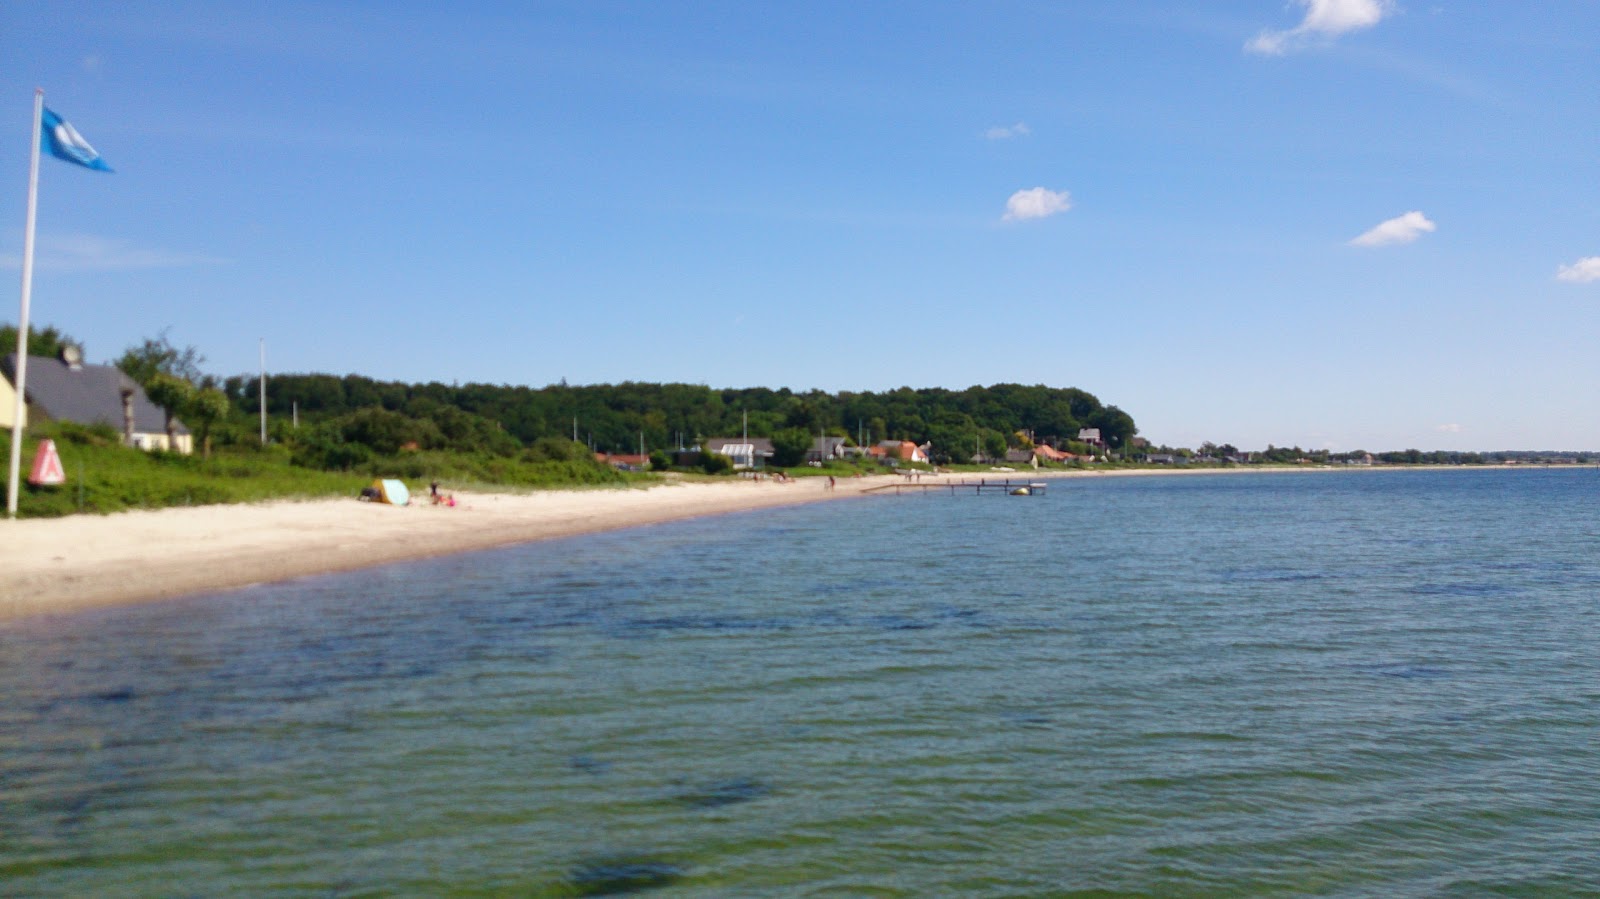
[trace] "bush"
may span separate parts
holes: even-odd
[[[564,438],[544,437],[538,439],[522,453],[522,458],[529,462],[540,462],[561,461],[574,462],[584,460],[592,460],[593,455],[584,444]]]
[[[728,456],[716,453],[704,452],[700,461],[701,468],[707,474],[713,475],[733,470],[733,462]]]
[[[798,465],[804,461],[806,454],[813,446],[813,438],[808,431],[797,428],[789,428],[775,432],[771,438],[773,446],[772,464],[779,467],[790,467]]]
[[[306,430],[296,442],[291,459],[293,464],[300,467],[330,471],[349,471],[368,464],[373,458],[373,452],[364,444],[345,441],[335,425],[326,425]]]
[[[122,445],[122,434],[112,425],[103,422],[90,425],[84,425],[72,422],[61,421],[54,425],[61,440],[79,445],[106,446]]]

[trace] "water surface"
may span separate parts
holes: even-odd
[[[0,893],[26,895],[412,894],[655,895],[1593,895],[1600,880],[1600,635],[1600,472],[1527,470],[1284,474],[1057,482],[1046,497],[884,497],[735,515],[466,555],[165,603],[0,625]]]

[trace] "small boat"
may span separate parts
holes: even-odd
[[[1009,495],[1018,496],[1027,496],[1031,495],[1031,489],[1026,486],[1020,486],[1009,491]]]

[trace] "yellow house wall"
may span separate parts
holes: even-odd
[[[11,383],[4,377],[0,375],[0,427],[10,429],[15,423],[14,417],[15,413],[16,392]],[[23,424],[26,425],[27,419],[26,407],[24,408],[23,417]]]

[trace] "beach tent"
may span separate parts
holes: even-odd
[[[409,504],[409,491],[401,481],[392,479],[380,479],[373,482],[372,487],[377,493],[377,501],[399,506],[403,506]]]

